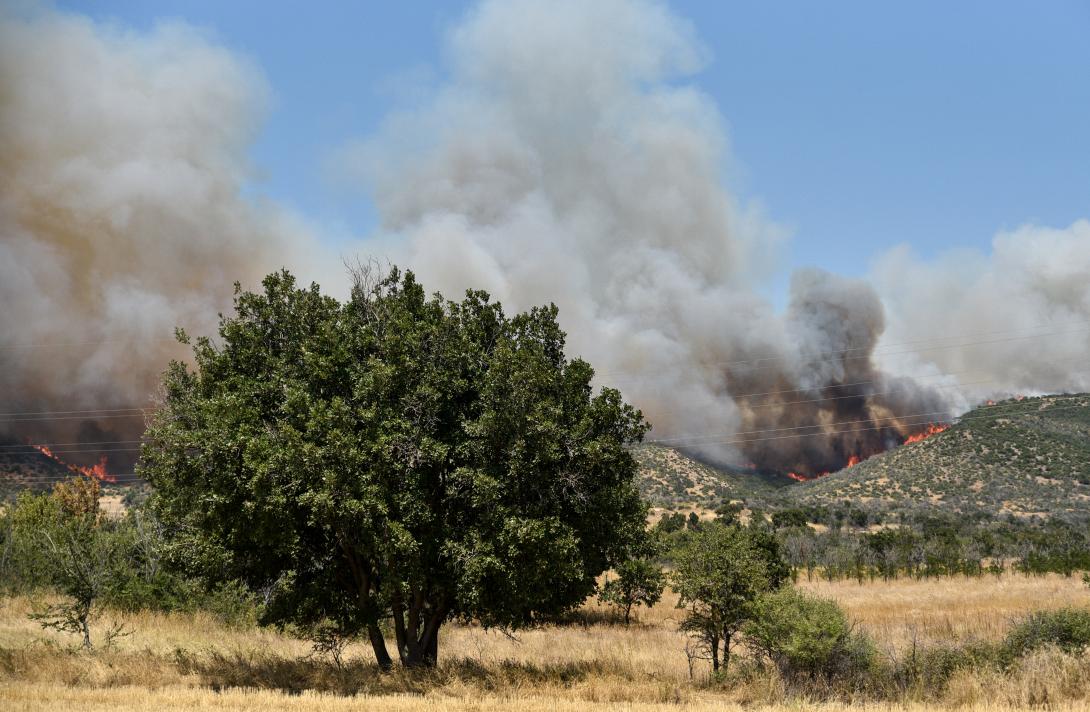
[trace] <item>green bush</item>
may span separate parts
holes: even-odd
[[[226,625],[237,627],[251,627],[257,624],[265,608],[259,597],[240,581],[230,581],[220,585],[207,594],[201,602],[201,608]]]
[[[52,584],[53,577],[43,538],[44,533],[55,530],[63,516],[59,503],[51,497],[22,491],[12,506],[5,511],[0,520],[0,529],[3,547],[0,553],[0,586],[7,594],[26,593]]]
[[[895,662],[893,673],[896,680],[902,688],[914,688],[934,692],[942,690],[955,672],[964,669],[996,668],[999,664],[1001,655],[996,645],[992,643],[974,643],[965,645],[943,645],[917,650],[915,647],[901,659]]]
[[[761,596],[754,604],[751,618],[744,630],[746,642],[757,654],[775,664],[785,678],[810,677],[836,678],[843,677],[870,669],[875,657],[873,644],[863,635],[854,633],[846,615],[834,601],[807,595],[789,587]]]
[[[1049,611],[1039,611],[1031,614],[1012,628],[1004,642],[1005,651],[1010,658],[1020,657],[1042,647],[1053,645],[1068,653],[1078,653],[1090,645],[1090,609],[1062,608]]]

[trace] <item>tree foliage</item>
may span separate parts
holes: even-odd
[[[853,633],[852,625],[835,601],[805,594],[789,586],[761,596],[753,604],[750,619],[745,626],[744,633],[747,647],[776,665],[785,678],[814,677],[830,678],[868,664],[873,656],[873,648],[868,639]]]
[[[759,595],[778,587],[786,580],[787,568],[763,532],[742,527],[711,523],[696,531],[676,553],[672,585],[679,595],[678,607],[687,609],[681,628],[692,635],[705,655],[712,660],[713,672],[719,673],[721,650],[724,668],[728,665],[735,637],[752,613],[752,605]]]
[[[74,477],[55,485],[51,494],[37,496],[28,492],[21,495],[11,513],[6,547],[12,558],[5,557],[3,573],[18,573],[23,586],[39,586],[51,588],[62,596],[61,600],[31,614],[43,627],[78,635],[85,650],[92,647],[91,624],[103,602],[125,574],[124,537],[116,523],[106,519],[98,507],[101,491],[98,481],[88,477]],[[116,627],[106,634],[107,642],[122,631]]]
[[[608,579],[603,585],[599,595],[603,602],[615,606],[623,611],[625,625],[629,626],[632,608],[640,605],[651,607],[660,601],[665,585],[665,575],[660,567],[653,562],[645,559],[629,559],[616,566],[616,577]]]
[[[642,536],[645,508],[635,487],[636,464],[626,448],[646,432],[643,417],[610,388],[593,393],[589,363],[566,357],[555,305],[508,317],[484,292],[468,292],[460,303],[427,296],[412,274],[394,271],[381,280],[362,269],[346,304],[322,295],[316,285],[300,289],[286,271],[268,276],[260,293],[236,291],[234,316],[222,317],[217,341],[202,337],[194,343],[193,368],[174,362],[164,377],[164,399],[147,434],[140,473],[155,486],[154,507],[174,538],[176,554],[207,577],[237,578],[268,594],[266,621],[310,626],[327,620],[339,630],[367,632],[380,665],[391,665],[380,623],[391,619],[398,652],[404,665],[434,665],[441,623],[453,618],[480,620],[483,625],[518,628],[572,608],[593,592],[597,575],[620,561]]]

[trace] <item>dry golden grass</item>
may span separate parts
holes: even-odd
[[[1043,576],[1005,575],[1000,578],[991,577],[969,578],[957,577],[923,580],[901,579],[895,581],[859,584],[852,582],[800,582],[800,587],[822,596],[833,598],[880,643],[900,648],[911,642],[914,632],[921,643],[997,640],[1006,633],[1012,621],[1031,611],[1069,606],[1090,607],[1090,590],[1077,576],[1069,577],[1050,574]]]
[[[342,712],[361,710],[372,712],[421,712],[438,709],[454,712],[495,712],[510,710],[525,712],[580,712],[589,708],[586,700],[518,694],[499,696],[487,694],[464,697],[439,694],[363,696],[348,697],[306,692],[292,696],[262,690],[227,690],[219,692],[190,688],[149,689],[137,687],[85,689],[46,684],[0,684],[0,700],[10,712],[93,712],[97,711],[128,712],[191,710],[267,710],[271,712]],[[760,708],[768,712],[930,712],[944,707],[915,703],[878,703],[846,704],[797,701]],[[712,700],[672,703],[627,703],[606,705],[602,707],[627,712],[729,712],[753,709],[748,706]],[[978,701],[956,707],[963,712],[1007,712],[1027,708],[1022,704],[988,701]],[[1046,704],[1051,712],[1071,712],[1088,709],[1082,702]]]
[[[753,708],[772,710],[915,710],[936,709],[917,701],[885,705],[859,700],[848,706],[794,699],[774,675],[736,675],[725,683],[711,683],[702,663],[691,681],[673,598],[668,595],[660,606],[639,612],[639,623],[629,629],[604,623],[552,627],[519,633],[517,640],[472,626],[447,626],[440,641],[441,663],[436,671],[379,673],[372,664],[369,647],[351,645],[344,670],[312,656],[307,643],[266,630],[239,630],[223,627],[207,616],[145,613],[113,616],[135,631],[108,650],[74,652],[72,639],[42,630],[26,617],[32,605],[26,598],[0,599],[0,708],[5,710],[78,709],[193,709],[418,710],[440,707],[457,710],[577,710],[591,707],[634,710],[677,709],[688,710]],[[1000,579],[945,579],[925,581],[802,583],[803,588],[837,599],[884,650],[902,649],[915,635],[919,643],[1001,639],[1013,619],[1032,610],[1063,605],[1090,606],[1090,592],[1077,578],[1007,576]],[[1090,661],[1047,651],[1021,661],[1011,673],[955,674],[940,701],[967,710],[1007,710],[1049,702],[1053,709],[1089,709]],[[582,612],[587,621],[605,620],[604,610],[591,603]]]

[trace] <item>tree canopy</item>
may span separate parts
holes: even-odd
[[[470,291],[460,303],[427,294],[411,273],[393,270],[381,280],[360,269],[350,298],[345,303],[321,294],[317,284],[301,289],[287,271],[267,276],[260,294],[236,290],[234,315],[221,317],[218,338],[193,341],[193,364],[172,363],[164,377],[162,402],[150,425],[138,472],[155,486],[155,510],[174,538],[176,555],[210,579],[239,579],[267,595],[266,619],[272,623],[331,623],[346,634],[367,631],[380,666],[391,666],[381,623],[391,620],[400,660],[407,665],[435,664],[440,625],[453,618],[476,620],[487,626],[518,628],[571,609],[594,591],[597,575],[622,560],[644,535],[645,509],[634,482],[637,467],[627,448],[646,433],[644,418],[612,389],[592,390],[593,368],[582,359],[567,359],[554,305],[510,316],[484,292]]]

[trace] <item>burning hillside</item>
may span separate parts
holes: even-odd
[[[828,505],[848,499],[872,502],[888,509],[925,507],[968,515],[973,512],[1004,513],[1016,516],[1085,516],[1086,474],[1090,469],[1090,394],[1076,394],[1009,399],[974,409],[960,417],[956,425],[928,425],[907,447],[898,447],[867,460],[854,467],[791,488],[789,496],[803,505]]]
[[[51,460],[64,467],[74,474],[93,478],[105,483],[117,483],[117,478],[109,473],[108,466],[108,457],[104,455],[100,456],[96,464],[89,466],[84,466],[71,463],[63,459],[46,446],[31,443],[30,446]]]
[[[884,451],[877,451],[864,454],[852,453],[842,467],[821,471],[815,473],[811,471],[799,472],[792,471],[785,473],[788,477],[796,481],[803,482],[826,476],[836,471],[849,469]],[[919,442],[939,433],[943,432],[949,428],[949,424],[936,424],[932,423],[921,429],[907,436],[899,445],[907,445]]]

